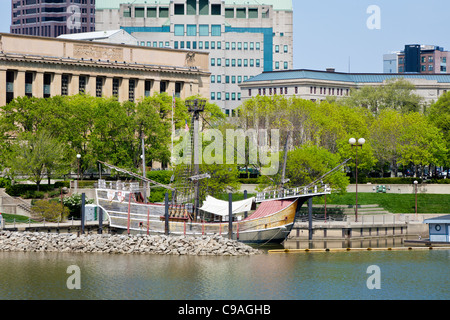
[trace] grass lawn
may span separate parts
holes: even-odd
[[[29,217],[20,215],[16,215],[10,214],[2,213],[2,217],[3,217],[5,223],[14,223],[14,218],[16,223],[29,223]],[[31,223],[35,223],[35,221],[31,220]]]
[[[358,193],[358,205],[378,204],[381,207],[392,213],[415,213],[415,196],[414,194],[364,193]],[[417,194],[418,208],[418,213],[450,213],[450,195],[430,194]],[[347,193],[343,195],[332,195],[327,197],[327,204],[350,205],[354,205],[355,203],[356,193]],[[323,199],[321,199],[320,203],[323,203]]]

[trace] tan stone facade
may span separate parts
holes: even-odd
[[[73,95],[82,92],[94,96],[117,96],[119,101],[135,101],[155,93],[166,92],[170,95],[174,94],[183,99],[196,94],[208,98],[210,89],[209,54],[193,51],[143,47],[62,39],[58,39],[0,33],[0,106],[4,106],[14,98],[23,96],[48,97],[59,95]]]

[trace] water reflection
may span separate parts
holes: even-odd
[[[309,240],[289,240],[289,239],[282,244],[281,248],[290,249],[328,249],[351,248],[375,248],[404,247],[404,240],[408,239],[405,237],[384,237],[382,238],[374,238],[370,239],[366,238],[354,239],[326,239],[307,241]]]
[[[235,257],[132,255],[47,253],[10,253],[0,252],[0,299],[57,299],[66,300],[89,299],[216,300],[264,300],[323,299],[450,299],[450,289],[447,282],[450,277],[450,250],[421,250],[417,251],[326,252],[317,254],[265,254],[254,256]],[[382,290],[368,290],[366,285],[367,275],[366,270],[369,265],[379,265],[382,275]],[[81,290],[69,290],[66,285],[69,265],[78,265],[81,271]],[[379,242],[379,246],[385,246],[386,242]]]

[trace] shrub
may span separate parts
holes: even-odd
[[[32,208],[33,211],[41,217],[45,219],[45,221],[56,222],[65,220],[68,216],[69,212],[69,209],[57,202],[53,201],[42,200],[38,200]]]
[[[5,178],[0,178],[0,188],[6,188],[6,187],[11,185],[11,179]]]
[[[63,198],[63,204],[69,209],[71,216],[73,216],[79,218],[81,217],[81,210],[82,198],[81,194],[76,193],[71,196]],[[95,201],[92,199],[86,199],[86,204],[91,204]]]

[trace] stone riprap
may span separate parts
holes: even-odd
[[[234,256],[261,254],[261,251],[240,242],[224,238],[218,235],[193,237],[189,236],[142,235],[131,235],[91,234],[80,235],[74,234],[39,233],[37,232],[18,232],[2,231],[0,234],[0,251],[41,252],[98,253],[123,254],[155,254],[178,255],[212,255],[223,256],[227,255]]]

